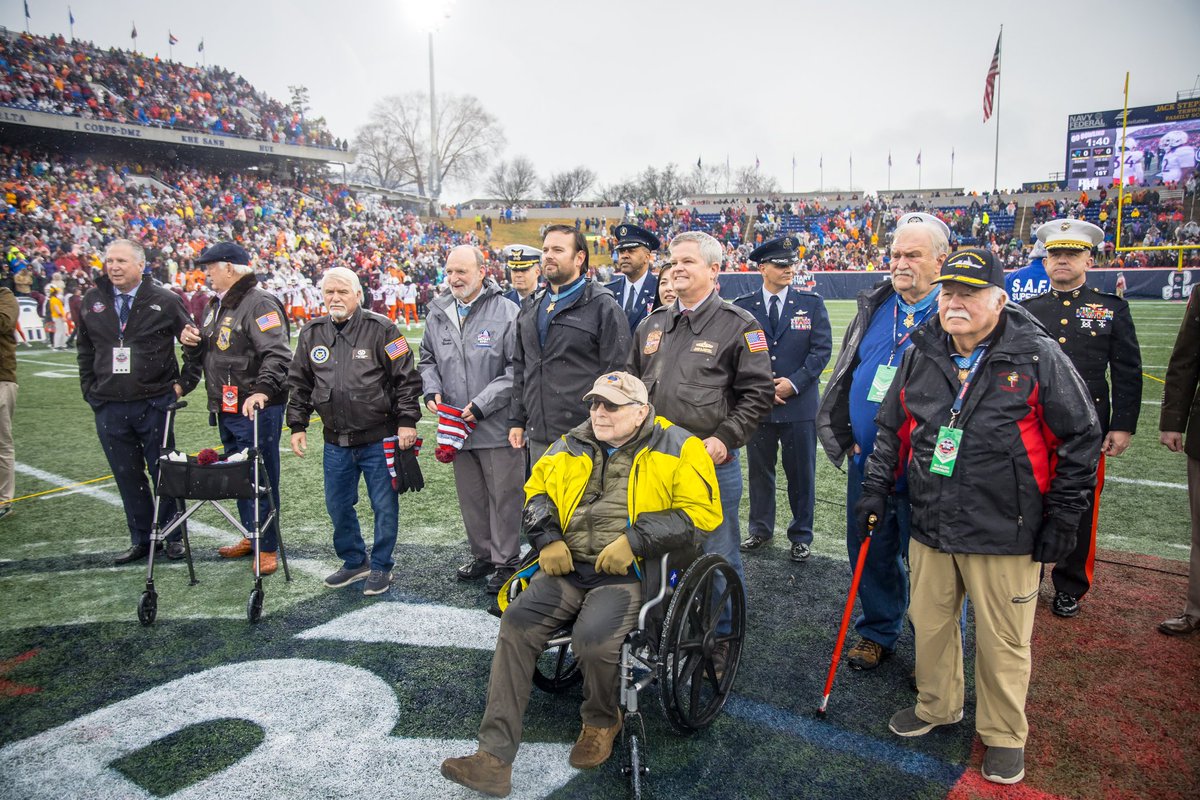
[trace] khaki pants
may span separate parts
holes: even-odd
[[[515,760],[523,729],[523,717],[530,698],[532,673],[549,637],[558,628],[573,621],[572,649],[583,673],[583,702],[580,710],[583,723],[608,728],[618,721],[619,655],[626,634],[635,627],[640,606],[641,588],[638,582],[608,585],[586,591],[576,587],[564,577],[552,577],[538,570],[527,587],[504,612],[491,668],[485,711],[479,733],[479,748],[510,764]]]
[[[960,623],[964,594],[970,597],[976,619],[976,730],[987,747],[1023,747],[1029,730],[1024,710],[1031,668],[1030,646],[1041,566],[1028,555],[1014,556],[942,553],[912,539],[909,548],[912,584],[909,614],[915,630],[916,678],[918,687],[917,716],[927,722],[946,723],[955,719],[964,702],[963,656]]]
[[[15,404],[17,397],[18,383],[10,381],[0,381],[0,507],[9,505],[14,497],[15,482],[14,467],[14,444],[12,428],[12,421]]]

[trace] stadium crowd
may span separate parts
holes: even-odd
[[[85,118],[221,134],[284,143],[348,150],[347,141],[333,137],[322,121],[305,119],[303,114],[257,90],[241,76],[220,67],[193,67],[116,48],[104,50],[81,40],[67,40],[64,36],[42,37],[26,34],[0,37],[0,105]]]

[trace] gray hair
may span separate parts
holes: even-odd
[[[363,298],[363,293],[360,280],[357,274],[348,268],[342,267],[332,267],[325,271],[321,280],[321,290],[324,291],[326,283],[332,280],[336,282],[339,281],[348,284],[362,302]]]
[[[244,276],[253,272],[254,272],[253,267],[248,264],[247,265],[228,263],[228,264],[237,275]]]
[[[697,243],[702,258],[706,264],[715,264],[719,266],[723,261],[724,253],[722,245],[713,237],[705,232],[697,231],[689,231],[676,235],[668,245],[668,249],[672,250],[679,244],[690,242]]]
[[[910,222],[896,230],[894,237],[899,235],[901,231],[917,230],[926,232],[929,237],[934,257],[948,255],[950,251],[950,245],[943,231],[936,225],[926,222]]]
[[[129,239],[119,238],[110,242],[105,249],[106,259],[108,253],[114,246],[123,245],[129,248],[133,254],[135,261],[140,265],[144,265],[146,260],[145,252],[143,247],[139,243]]]

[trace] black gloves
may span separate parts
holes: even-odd
[[[417,460],[418,448],[415,446],[406,450],[398,450],[396,458],[396,476],[393,480],[394,487],[400,495],[408,491],[419,492],[424,488],[425,484],[421,470]]]
[[[856,531],[860,542],[865,541],[871,516],[875,518],[872,524],[878,524],[884,517],[887,499],[885,495],[864,491],[854,508]]]
[[[1079,522],[1079,515],[1061,514],[1054,513],[1047,516],[1034,546],[1032,557],[1034,561],[1042,563],[1055,563],[1067,556],[1074,550]]]

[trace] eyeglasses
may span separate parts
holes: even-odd
[[[615,413],[631,404],[616,404],[606,400],[598,399],[593,399],[590,404],[590,408],[593,412],[602,408],[609,413]]]

